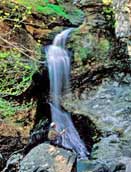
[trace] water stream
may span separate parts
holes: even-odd
[[[56,126],[58,131],[62,131],[63,129],[67,129],[66,130],[65,134],[62,135],[62,145],[63,147],[71,149],[75,151],[80,158],[84,158],[88,156],[88,152],[76,129],[75,128],[71,119],[70,114],[62,110],[60,106],[60,100],[62,96],[63,93],[69,91],[70,89],[70,58],[65,48],[66,41],[70,32],[74,29],[70,28],[63,31],[55,37],[55,38],[52,45],[48,46],[47,50],[46,48],[46,53],[48,65],[49,74],[50,82],[50,98],[51,104],[50,102],[51,108],[52,121],[56,123]]]

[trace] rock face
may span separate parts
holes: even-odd
[[[131,43],[130,45],[131,37],[131,18],[130,20],[131,16],[131,4],[130,0],[113,0],[113,4],[115,12],[115,16],[116,24],[115,28],[116,36],[121,39],[127,43],[128,53],[131,57]]]
[[[114,5],[115,13],[115,18],[117,23],[115,28],[116,32],[116,36],[122,38],[128,38],[131,34],[131,25],[129,17],[130,13],[130,4],[129,0],[114,0],[113,7]]]
[[[71,102],[65,102],[65,107],[71,112],[73,108],[73,112],[76,113],[84,114],[85,116],[89,116],[99,129],[102,133],[101,139],[98,143],[94,145],[92,152],[92,160],[87,162],[87,171],[94,170],[97,172],[101,170],[109,172],[119,171],[120,170],[123,172],[126,170],[126,172],[128,171],[130,165],[131,155],[131,127],[130,123],[131,119],[131,102],[130,104],[131,98],[131,80],[127,84],[123,84],[119,85],[119,83],[115,81],[105,81],[102,85],[98,87],[96,91],[91,91],[89,97],[84,99],[85,100],[76,99]],[[82,97],[87,97],[86,95]]]
[[[46,143],[42,144],[41,144],[30,151],[25,157],[20,164],[20,172],[31,172],[35,171],[40,172],[40,171],[47,172],[76,172],[72,170],[76,159],[75,153],[74,155],[72,152],[65,150],[61,148],[55,147]]]

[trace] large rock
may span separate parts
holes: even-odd
[[[131,148],[131,127],[130,123],[131,119],[131,77],[129,83],[119,85],[119,83],[115,81],[106,81],[94,91],[91,91],[87,99],[87,95],[82,96],[84,99],[76,99],[72,101],[65,102],[65,108],[74,113],[79,113],[90,117],[102,133],[101,140],[96,144],[94,146],[92,150],[92,161],[86,162],[87,172],[90,171],[97,172],[101,170],[109,172],[114,172],[117,168],[123,172],[130,168]]]
[[[45,144],[41,144],[30,151],[25,157],[20,164],[20,172],[31,172],[35,171],[40,172],[40,171],[47,172],[72,172],[73,170],[74,164],[76,160],[76,155],[71,152],[66,150],[62,148],[55,147],[51,145],[47,144],[49,143],[43,143]]]

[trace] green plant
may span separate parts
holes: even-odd
[[[26,7],[22,6],[18,5],[20,4],[16,4],[10,1],[8,2],[2,1],[4,7],[5,6],[7,7],[5,8],[1,8],[0,11],[0,21],[10,21],[12,25],[12,31],[15,31],[15,29],[23,27],[22,26],[22,24],[25,19],[27,19],[27,18],[31,13],[31,7],[29,6]]]
[[[68,18],[68,16],[65,11],[62,5],[58,4],[60,5],[56,5],[51,3],[50,4],[48,0],[32,0],[34,1],[30,0],[27,1],[23,0],[17,0],[17,2],[26,7],[30,8],[32,10],[46,14],[56,14],[63,17]],[[61,2],[60,0],[59,2]]]
[[[103,38],[101,38],[99,43],[98,46],[98,50],[100,55],[101,53],[101,56],[106,56],[109,51],[110,45],[109,41],[107,39]]]
[[[102,0],[105,5],[109,5],[113,3],[113,0]]]
[[[28,60],[18,52],[15,50],[10,50],[12,51],[4,52],[0,52],[0,93],[3,94],[10,94],[14,95],[19,94],[26,89],[29,85],[32,79],[33,72],[37,70],[37,65],[34,61]]]
[[[93,53],[92,49],[85,47],[87,48],[80,48],[79,54],[81,59],[82,62],[83,60],[83,62],[88,59],[91,59],[93,57]]]
[[[20,105],[13,102],[7,101],[1,98],[0,99],[0,116],[4,118],[7,117],[14,115],[15,115],[15,113],[26,110],[31,109],[32,105],[32,103],[29,103]]]
[[[115,28],[115,24],[116,26],[115,21],[116,23],[115,18],[115,14],[114,9],[110,6],[105,6],[107,7],[103,7],[102,15],[103,15],[107,24],[108,28],[110,28],[110,30]]]
[[[18,0],[14,1],[18,4],[16,4],[10,1],[8,2],[3,1],[1,2],[10,8],[10,11],[9,9],[6,11],[0,10],[0,15],[1,13],[0,20],[12,20],[10,21],[14,22],[14,27],[16,28],[20,28],[24,20],[30,15],[34,12],[38,12],[47,15],[55,15],[60,16],[66,19],[70,20],[70,22],[74,24],[78,24],[78,21],[83,21],[84,12],[76,7],[70,8],[67,4],[67,7],[64,3],[63,0],[58,0],[56,5],[51,3],[47,0]]]
[[[67,9],[66,7],[66,10],[68,14],[68,18],[72,24],[78,24],[78,25],[83,22],[84,18],[84,12],[81,10],[75,7],[71,9]]]
[[[37,6],[37,8],[36,8],[38,12],[42,12],[42,13],[46,14],[50,15],[48,14],[54,14],[52,13],[56,14],[55,13],[58,15],[68,19],[68,15],[65,11],[63,7],[64,6],[60,6],[48,3],[48,4],[45,5],[47,6]]]

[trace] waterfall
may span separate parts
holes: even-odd
[[[50,100],[53,102],[49,104],[51,105],[52,121],[56,123],[56,128],[59,132],[63,130],[64,129],[66,129],[66,131],[62,136],[62,146],[73,150],[82,158],[87,157],[88,153],[88,152],[84,144],[75,128],[71,119],[70,114],[62,110],[60,106],[60,101],[62,94],[64,91],[68,91],[70,87],[70,58],[65,48],[66,41],[70,32],[74,29],[70,28],[63,31],[57,35],[56,36],[54,40],[52,45],[48,46],[47,50],[46,48],[46,53],[48,66],[50,82]]]

